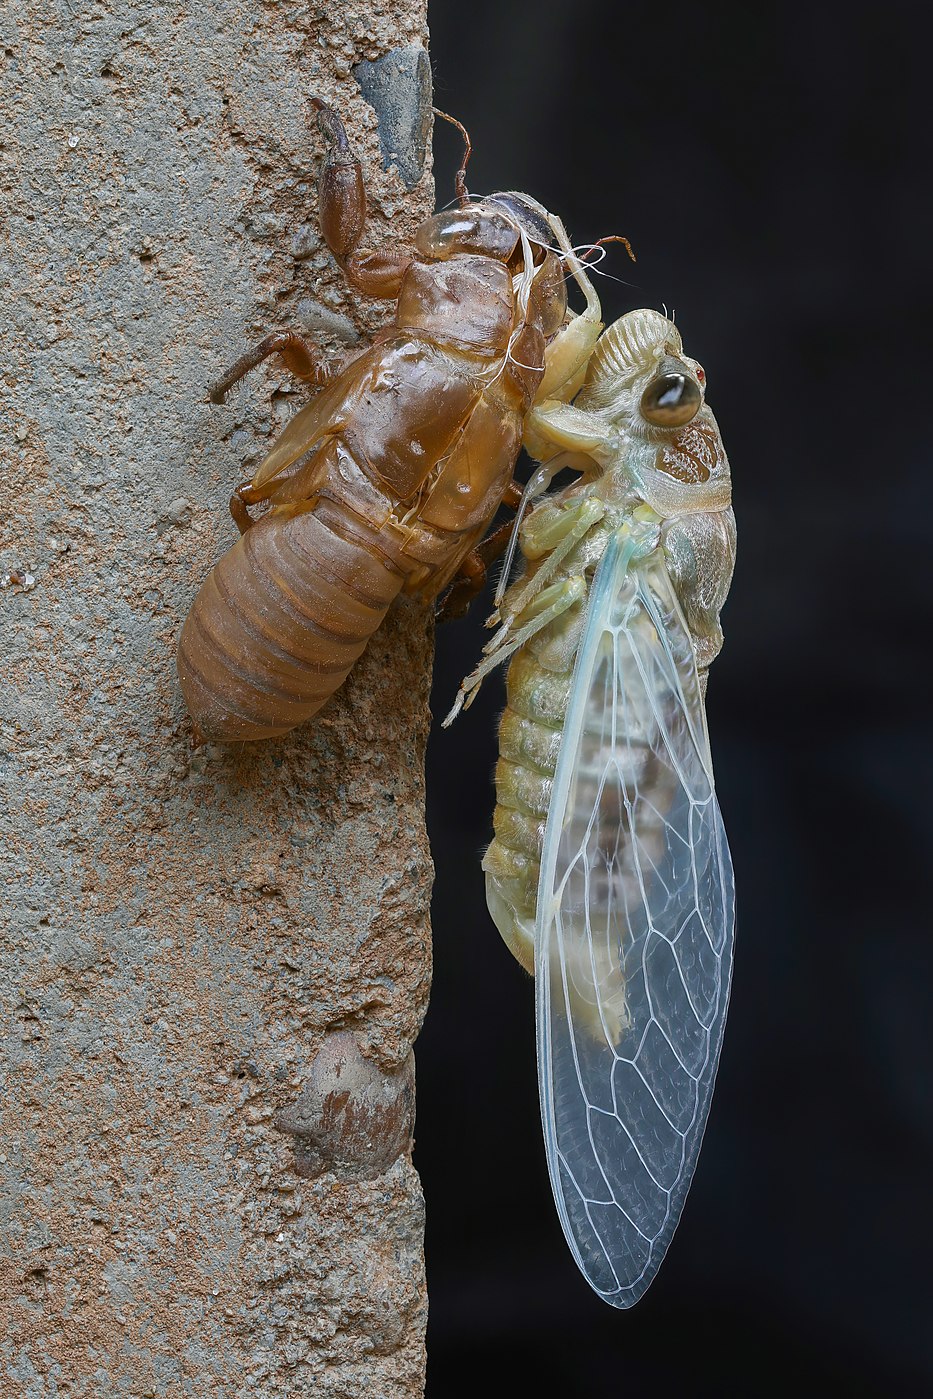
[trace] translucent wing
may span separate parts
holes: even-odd
[[[621,534],[613,538],[597,572],[575,670],[543,846],[535,937],[539,1084],[549,1169],[559,1216],[574,1257],[592,1287],[612,1306],[630,1307],[654,1278],[680,1216],[703,1134],[722,1040],[731,973],[734,906],[732,867],[713,784],[703,706],[690,636],[659,552],[633,565],[634,545]]]

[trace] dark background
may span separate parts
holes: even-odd
[[[436,729],[429,758],[430,818],[436,865],[434,998],[418,1048],[419,1110],[416,1157],[427,1195],[430,1299],[428,1399],[475,1395],[714,1394],[821,1393],[834,1381],[851,1395],[931,1393],[931,1038],[930,837],[931,743],[929,695],[931,464],[929,63],[921,27],[924,6],[621,5],[618,0],[434,0],[431,9],[436,102],[466,122],[474,139],[471,190],[526,189],[564,217],[576,241],[624,231],[639,253],[636,268],[616,249],[604,266],[628,283],[599,282],[608,321],[638,305],[674,307],[687,352],[701,359],[732,464],[740,555],[708,701],[712,744],[738,881],[739,921],[733,1004],[709,1130],[685,1216],[657,1281],[635,1311],[617,1314],[591,1295],[566,1250],[552,1206],[541,1143],[534,1073],[532,987],[503,947],[485,910],[480,854],[490,836],[499,678],[449,734]],[[434,711],[442,716],[481,648],[482,601],[472,620],[440,629]],[[451,196],[457,136],[443,127],[435,134],[439,203]]]

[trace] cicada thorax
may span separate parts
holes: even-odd
[[[476,215],[457,243],[441,216],[421,239],[433,261],[413,260],[401,280],[394,327],[345,367],[341,375],[287,427],[253,481],[254,498],[266,497],[271,507],[220,561],[202,587],[182,631],[178,653],[179,679],[197,729],[203,737],[223,740],[260,739],[283,734],[312,716],[339,686],[401,590],[429,600],[447,583],[492,518],[511,479],[522,436],[523,418],[543,374],[545,345],[564,315],[550,254],[529,271],[524,297],[515,287],[516,229],[497,215],[485,223]],[[471,251],[485,237],[488,251]]]
[[[731,477],[729,463],[716,420],[705,401],[706,374],[701,365],[684,354],[680,334],[668,319],[649,309],[630,313],[605,330],[591,359],[586,384],[577,401],[581,409],[605,416],[608,426],[621,427],[626,437],[618,484],[610,471],[605,481],[611,490],[631,488],[659,516],[662,557],[691,631],[702,687],[710,664],[721,649],[723,638],[718,618],[730,586],[735,553],[735,524],[731,506]],[[657,422],[660,398],[668,381],[674,390],[682,378],[689,393],[680,393],[682,424]]]

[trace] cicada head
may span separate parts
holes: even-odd
[[[546,210],[535,200],[529,196],[515,191],[495,193],[485,201],[503,212],[523,229],[531,242],[544,250],[554,245],[554,233]]]
[[[601,415],[624,430],[628,446],[624,460],[625,468],[645,478],[645,470],[660,472],[690,488],[728,479],[728,463],[713,415],[705,404],[706,375],[700,364],[683,353],[681,335],[672,321],[654,310],[644,309],[628,313],[604,331],[591,357],[585,386],[577,401],[578,406]]]
[[[520,246],[523,233],[532,246],[535,263],[543,261],[547,250],[555,240],[546,211],[528,196],[512,192],[493,195],[459,208],[441,211],[421,224],[415,234],[415,246],[422,255],[433,260],[442,260],[462,254],[484,255],[505,261],[521,255]]]
[[[579,405],[614,419],[629,417],[651,382],[659,377],[658,372],[664,360],[681,361],[688,369],[695,363],[683,358],[681,336],[675,325],[660,313],[649,309],[631,311],[608,327],[601,337],[590,360],[586,382]],[[702,400],[702,389],[696,396],[695,414]]]

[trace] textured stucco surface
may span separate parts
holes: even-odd
[[[0,1060],[0,1390],[3,1396],[410,1396],[422,1393],[425,1306],[420,1186],[406,1153],[368,1180],[365,1170],[298,1174],[288,1129],[328,1030],[352,1032],[364,1057],[389,1072],[405,1064],[425,1009],[429,980],[429,858],[421,813],[430,622],[416,607],[399,608],[312,729],[256,748],[191,750],[172,656],[179,624],[205,571],[234,537],[225,502],[306,393],[274,368],[258,372],[220,409],[203,404],[207,386],[247,342],[277,325],[303,325],[333,352],[377,326],[387,309],[358,303],[344,287],[317,235],[314,183],[322,149],[307,99],[313,91],[340,109],[364,160],[372,194],[369,245],[409,228],[432,207],[429,171],[411,191],[381,156],[376,117],[353,76],[357,64],[426,43],[423,3],[140,5],[111,0],[76,7],[54,0],[0,16],[2,91],[0,285],[0,665],[2,669],[2,1012]]]

